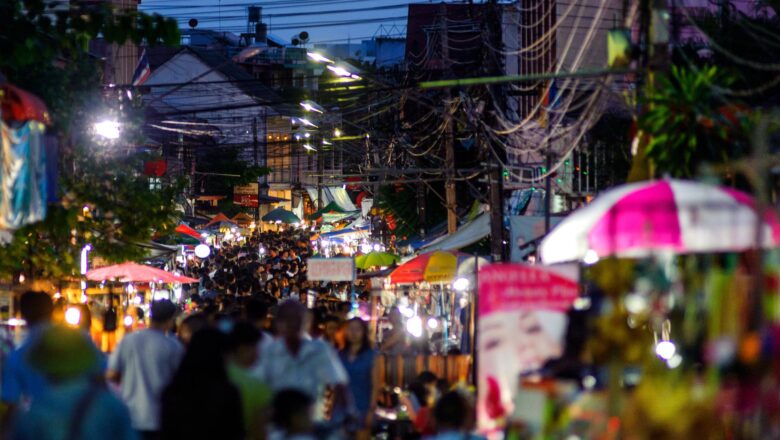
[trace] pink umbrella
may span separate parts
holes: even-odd
[[[665,179],[623,185],[603,193],[587,206],[576,211],[561,222],[542,242],[540,250],[542,260],[548,264],[581,260],[595,261],[605,256],[634,257],[646,257],[659,252],[688,253],[721,252],[739,252],[755,247],[757,238],[756,227],[761,224],[761,246],[766,248],[780,245],[780,223],[774,213],[768,211],[759,222],[753,198],[749,195],[733,189],[691,181]]]
[[[168,283],[196,283],[200,280],[179,275],[149,266],[139,264],[130,262],[120,264],[92,270],[85,275],[87,279],[93,281],[109,281],[130,282],[147,283],[151,282]]]

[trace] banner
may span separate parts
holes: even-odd
[[[534,251],[535,246],[524,246],[528,243],[545,235],[545,221],[543,216],[509,216],[511,239],[511,262],[522,262],[525,256]],[[551,228],[553,228],[562,221],[564,217],[550,217]]]
[[[491,264],[480,269],[478,279],[478,327],[477,350],[479,354],[478,367],[478,420],[480,429],[486,432],[504,429],[503,425],[515,407],[515,398],[521,374],[539,370],[549,360],[558,358],[563,354],[565,333],[567,326],[566,312],[579,294],[579,268],[575,265],[548,266],[517,264]]]
[[[250,207],[258,207],[258,183],[252,183],[245,185],[235,186],[233,190],[234,195],[233,198],[234,203],[240,205]]]
[[[307,260],[307,276],[309,281],[354,281],[355,277],[355,267],[353,258],[311,258]]]

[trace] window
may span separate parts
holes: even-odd
[[[157,177],[150,177],[149,180],[149,186],[150,190],[155,191],[161,190],[162,188],[162,182],[161,178]]]

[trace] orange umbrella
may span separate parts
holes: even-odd
[[[425,281],[433,283],[448,283],[452,281],[457,274],[458,265],[468,259],[473,257],[467,254],[455,251],[435,251],[422,254],[403,264],[391,273],[389,281],[393,284],[402,284],[420,282]]]
[[[149,283],[153,282],[164,283],[198,283],[198,279],[183,276],[152,267],[131,262],[91,270],[86,274],[86,278],[91,281],[111,281],[128,282]]]

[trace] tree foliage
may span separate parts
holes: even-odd
[[[749,155],[749,130],[746,123],[747,109],[738,102],[726,99],[718,90],[733,84],[733,79],[712,66],[696,70],[674,66],[668,74],[660,75],[649,85],[643,100],[644,110],[639,116],[638,127],[648,138],[645,153],[653,165],[656,175],[669,175],[673,177],[694,177],[702,164],[725,165],[728,161]]]
[[[181,182],[164,182],[161,188],[151,189],[147,178],[140,173],[146,155],[139,153],[140,125],[134,121],[139,113],[139,103],[121,93],[104,93],[97,62],[87,51],[88,41],[101,35],[109,43],[140,42],[178,44],[178,32],[175,20],[133,12],[113,11],[108,3],[72,6],[64,11],[49,10],[42,0],[11,0],[0,3],[0,68],[7,80],[36,94],[48,105],[53,122],[49,131],[59,138],[60,150],[59,204],[50,204],[46,220],[15,230],[11,242],[0,248],[0,277],[23,272],[29,278],[60,278],[78,275],[78,255],[84,245],[90,244],[97,255],[110,262],[143,258],[143,250],[134,244],[150,240],[153,234],[173,230],[176,218],[174,198],[181,188]],[[98,142],[89,132],[92,122],[108,114],[124,121],[121,139],[114,143]]]

